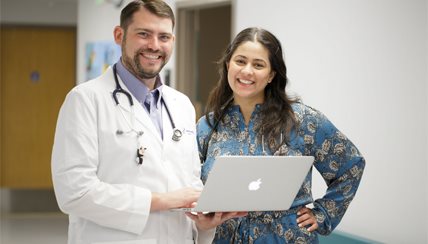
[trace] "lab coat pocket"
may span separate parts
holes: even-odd
[[[181,156],[184,157],[191,155],[196,149],[196,136],[194,131],[190,130],[188,130],[184,128],[180,130],[182,134],[182,135],[179,141],[175,141],[173,142],[176,153]]]
[[[170,168],[172,169],[180,175],[182,179],[190,180],[192,179],[191,175],[195,172],[194,171],[195,160],[198,160],[198,154],[197,150],[196,137],[194,133],[192,133],[185,129],[181,129],[182,131],[182,136],[179,141],[175,141],[171,140],[170,144],[166,147],[166,152],[169,158],[173,159]]]

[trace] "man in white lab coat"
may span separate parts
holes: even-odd
[[[230,218],[243,215],[243,213],[217,213],[213,215],[198,214],[194,222],[182,212],[168,211],[174,208],[189,207],[198,199],[202,185],[200,178],[200,165],[195,134],[195,111],[189,99],[181,93],[163,84],[158,74],[171,55],[175,38],[173,34],[174,23],[174,15],[170,7],[161,0],[138,0],[130,3],[121,12],[120,26],[115,27],[114,36],[116,43],[122,47],[122,58],[112,67],[108,68],[104,74],[97,78],[77,86],[68,94],[61,108],[58,119],[52,156],[52,173],[55,193],[61,210],[69,215],[69,244],[107,243],[114,244],[159,243],[210,243],[217,225]]]

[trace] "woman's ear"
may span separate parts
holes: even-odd
[[[275,70],[274,72],[273,70],[270,74],[268,81],[268,83],[271,83],[276,74]]]

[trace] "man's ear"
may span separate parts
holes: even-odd
[[[124,37],[124,31],[120,26],[116,26],[114,29],[113,33],[114,35],[114,39],[116,44],[121,45]]]

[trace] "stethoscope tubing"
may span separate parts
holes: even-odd
[[[116,87],[113,92],[112,95],[116,105],[121,105],[119,104],[119,100],[116,94],[120,93],[124,94],[127,98],[131,107],[135,105],[134,104],[133,99],[130,93],[125,90],[121,87],[119,82],[117,73],[116,64],[114,64],[113,67],[113,71],[115,82]],[[161,102],[164,106],[168,115],[173,131],[172,140],[176,141],[180,141],[180,140],[182,136],[182,131],[178,129],[177,129],[169,109],[164,99],[161,96]],[[132,130],[134,130],[133,127]]]

